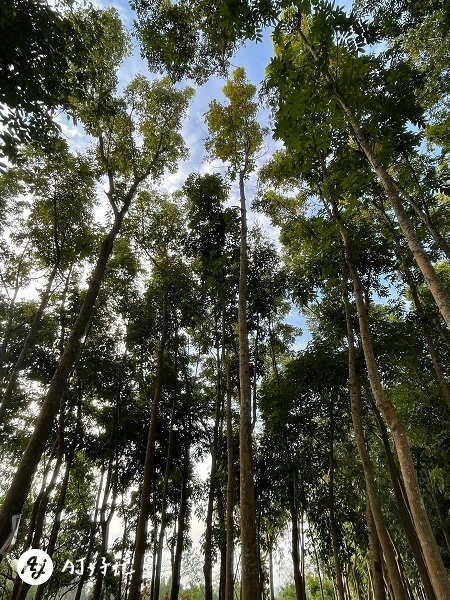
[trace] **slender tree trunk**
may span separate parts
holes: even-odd
[[[225,596],[224,600],[234,600],[234,520],[233,516],[234,510],[235,477],[234,468],[233,443],[233,433],[232,398],[232,386],[229,360],[225,359],[226,379],[226,427],[227,455],[227,485],[226,508],[226,563],[225,586]]]
[[[28,333],[25,339],[19,356],[9,376],[8,384],[4,393],[0,407],[0,422],[5,418],[10,406],[13,393],[18,376],[23,366],[28,353],[30,349],[33,345],[40,326],[41,320],[49,300],[54,279],[58,271],[58,263],[56,263],[52,270],[38,308],[34,316]]]
[[[374,600],[386,600],[386,595],[383,576],[383,572],[381,550],[370,503],[368,496],[366,496],[366,518],[368,530],[369,546],[371,560],[370,565],[372,577],[371,581],[372,585]]]
[[[257,368],[259,357],[259,338],[260,332],[259,317],[259,313],[257,316],[255,342],[253,362],[254,364],[253,370],[252,393],[252,431],[253,431],[257,418]]]
[[[151,486],[153,477],[155,449],[159,409],[159,405],[162,397],[163,383],[164,355],[167,336],[168,322],[168,305],[167,292],[165,291],[163,297],[163,319],[162,330],[157,355],[157,359],[155,389],[153,403],[151,409],[151,414],[146,453],[138,521],[136,531],[136,537],[133,566],[134,571],[131,577],[130,586],[128,594],[128,600],[139,600],[140,596],[140,590],[142,579],[147,531],[147,524],[150,508],[150,504]]]
[[[168,448],[166,461],[161,509],[161,520],[157,550],[157,559],[155,572],[153,593],[152,596],[153,600],[159,600],[160,585],[161,575],[162,559],[164,539],[167,521],[166,509],[170,475],[172,467],[173,444],[174,436],[175,401],[175,397],[174,396],[172,408],[170,424]]]
[[[38,494],[33,504],[33,507],[30,518],[27,535],[25,540],[22,552],[24,552],[32,547],[32,543],[41,503],[45,497],[49,483],[48,482],[48,477],[50,473],[51,467],[56,454],[57,444],[55,444],[50,456],[45,464],[42,479],[42,483]],[[24,584],[18,574],[16,574],[13,587],[11,594],[11,600],[16,598],[20,588]]]
[[[330,527],[332,542],[333,555],[335,570],[336,583],[339,600],[345,600],[344,582],[342,575],[343,571],[339,554],[339,543],[336,524],[334,506],[334,431],[335,421],[333,411],[332,399],[330,399],[331,413],[330,454],[330,465],[329,488],[329,501]]]
[[[438,276],[416,232],[412,222],[402,203],[401,193],[396,183],[376,157],[354,112],[338,88],[337,84],[330,72],[326,69],[325,77],[330,86],[333,93],[341,107],[355,136],[358,143],[366,157],[369,164],[378,177],[394,210],[399,225],[417,264],[424,277],[425,281],[448,328],[450,328],[450,297],[444,285]],[[320,58],[299,27],[298,29],[300,36],[308,51],[317,62]],[[446,593],[450,598],[450,584],[443,582],[441,591]],[[444,573],[440,572],[437,578],[442,580]]]
[[[211,468],[207,510],[204,549],[204,563],[203,567],[205,586],[205,600],[213,600],[212,567],[212,536],[213,516],[214,498],[217,485],[217,460],[218,444],[220,415],[222,403],[221,378],[221,362],[217,346],[216,361],[217,368],[216,375],[216,405],[214,426],[213,433],[213,441],[211,447]]]
[[[448,529],[445,522],[445,517],[440,506],[436,493],[436,489],[430,473],[428,471],[428,480],[429,480],[431,496],[433,500],[443,536],[445,541],[447,552],[447,554],[450,558],[450,537]]]
[[[413,197],[402,190],[403,195],[407,198],[409,203],[412,207],[433,238],[437,246],[445,255],[448,260],[450,260],[450,246],[448,243],[436,227],[431,218],[426,202],[423,203],[424,207],[423,209],[420,205]],[[406,149],[404,147],[403,151],[403,155],[409,168],[411,171],[417,190],[420,195],[423,195],[423,191],[415,169],[410,160]]]
[[[350,564],[350,573],[351,573],[354,585],[355,592],[356,594],[357,600],[362,600],[361,590],[360,587],[358,579],[358,574],[356,568],[354,564]]]
[[[364,301],[362,284],[353,260],[349,240],[336,203],[332,200],[333,215],[339,227],[343,241],[346,261],[352,279],[357,311],[362,346],[370,384],[375,402],[391,432],[397,454],[407,496],[413,520],[421,546],[424,558],[432,583],[435,594],[438,600],[447,600],[450,596],[450,581],[446,570],[424,505],[410,448],[403,428],[399,421],[392,405],[386,396],[382,385],[373,348],[366,307]]]
[[[269,600],[275,600],[274,585],[273,559],[273,539],[271,539],[269,545],[269,590],[270,594],[269,596]]]
[[[261,596],[257,550],[256,505],[255,497],[251,423],[251,383],[249,357],[247,317],[247,289],[248,267],[246,202],[244,185],[245,171],[240,171],[239,178],[241,222],[240,257],[239,295],[238,300],[239,348],[240,413],[239,445],[240,479],[241,550],[241,572],[242,600],[259,600]]]
[[[124,527],[121,544],[121,565],[124,565],[125,561],[125,552],[126,544],[129,532],[128,527],[128,518],[125,513],[124,520]],[[119,574],[116,594],[115,596],[115,600],[121,600],[122,596],[123,574],[123,569],[119,569]],[[124,506],[123,495],[122,496],[122,507]]]
[[[190,455],[191,429],[190,416],[184,451],[184,458],[182,472],[182,485],[180,507],[178,518],[178,522],[176,546],[175,556],[172,573],[172,584],[170,596],[170,600],[178,600],[180,588],[180,584],[181,564],[184,540],[184,534],[186,529],[187,523],[188,495],[188,488],[190,473]]]
[[[305,560],[305,546],[304,517],[304,513],[302,508],[301,510],[300,527],[301,537],[300,554],[301,558],[300,560],[302,579],[302,590],[303,598],[306,600],[306,583]]]
[[[227,551],[226,536],[226,509],[223,501],[222,492],[219,485],[216,490],[217,494],[217,508],[219,527],[221,533],[219,541],[220,561],[220,570],[219,593],[219,600],[225,600],[226,568]]]
[[[56,486],[61,467],[64,457],[64,424],[65,420],[64,413],[64,394],[61,400],[61,408],[59,417],[58,434],[58,438],[56,446],[56,462],[53,468],[51,477],[49,482],[41,492],[33,508],[33,512],[27,541],[32,549],[41,547],[41,541],[44,531],[48,504],[51,494]],[[31,586],[23,581],[17,576],[16,580],[19,580],[19,587],[15,583],[12,598],[14,600],[24,600]]]
[[[415,528],[413,524],[405,490],[391,449],[385,424],[369,392],[368,396],[370,405],[375,416],[380,432],[387,459],[387,464],[391,479],[403,527],[420,575],[420,578],[423,584],[427,600],[435,600],[435,596],[428,572],[424,561],[422,552]]]
[[[108,259],[112,251],[114,243],[140,181],[135,181],[124,201],[122,209],[116,214],[113,226],[108,234],[103,240],[95,268],[92,273],[86,295],[61,358],[54,374],[31,436],[10,486],[6,493],[0,512],[0,549],[10,536],[12,519],[16,515],[20,515],[31,486],[34,474],[52,430],[53,422],[58,412],[60,399],[65,390],[68,378],[77,358],[82,338],[92,314],[105,271]]]
[[[154,593],[156,572],[158,533],[157,501],[157,491],[156,478],[153,478],[153,482],[152,486],[153,490],[153,528],[152,537],[153,549],[152,564],[152,568],[150,584],[150,598],[154,598]],[[144,586],[144,590],[148,589]]]
[[[291,547],[291,553],[293,566],[295,590],[296,592],[296,600],[305,600],[303,592],[304,588],[302,574],[300,568],[301,557],[300,556],[300,545],[298,521],[298,512],[296,498],[296,488],[294,475],[292,473],[289,477],[289,502],[292,528]]]
[[[117,493],[118,478],[117,449],[117,441],[114,439],[112,452],[110,457],[107,476],[100,514],[101,543],[99,555],[99,559],[106,557],[108,549],[109,531],[111,521],[115,512]],[[91,600],[100,600],[104,577],[104,573],[100,569],[99,563],[94,587]],[[112,493],[111,506],[107,516],[108,502],[111,492]],[[114,423],[114,430],[117,427],[117,423]],[[115,430],[112,437],[116,438]]]
[[[378,536],[386,562],[388,575],[394,592],[395,600],[408,600],[402,581],[395,555],[395,551],[386,527],[377,490],[372,462],[365,444],[361,420],[361,386],[356,369],[356,354],[351,313],[347,290],[347,271],[343,269],[342,279],[343,293],[343,299],[346,319],[348,348],[348,368],[349,376],[348,383],[351,407],[352,420],[358,452],[363,468],[367,495],[369,499],[372,514]]]

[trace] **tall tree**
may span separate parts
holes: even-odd
[[[2,505],[0,528],[0,542],[2,546],[11,533],[11,521],[14,515],[20,514],[31,484],[33,475],[51,431],[54,418],[58,411],[60,399],[78,355],[80,344],[95,305],[110,254],[129,208],[140,186],[149,178],[158,179],[166,169],[174,169],[178,159],[186,153],[183,139],[179,132],[192,90],[177,90],[165,79],[150,83],[140,75],[128,86],[123,100],[110,98],[112,110],[108,117],[98,120],[94,118],[96,108],[95,103],[86,103],[82,114],[89,132],[97,135],[98,143],[95,150],[97,156],[99,172],[107,177],[109,185],[107,195],[113,217],[111,228],[103,239],[85,298],[50,385],[30,440]]]
[[[248,259],[247,222],[247,212],[245,190],[245,181],[254,169],[256,156],[262,145],[265,131],[257,121],[257,104],[254,100],[256,90],[255,86],[247,82],[243,68],[237,68],[222,90],[228,101],[227,106],[214,101],[210,104],[206,117],[209,133],[206,145],[212,155],[230,164],[230,173],[238,177],[241,221],[239,290],[238,299],[239,353],[240,434],[239,436],[241,543],[242,600],[260,599],[262,591],[259,579],[259,563],[257,553],[256,511],[254,481],[251,418],[251,382],[247,314]]]

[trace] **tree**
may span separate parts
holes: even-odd
[[[240,447],[240,487],[242,596],[243,600],[249,600],[261,596],[257,555],[256,510],[254,490],[253,471],[251,421],[251,384],[247,316],[248,256],[247,243],[247,215],[245,189],[245,180],[255,167],[255,158],[262,145],[264,131],[257,121],[257,105],[254,101],[255,86],[246,82],[244,69],[236,69],[222,91],[229,101],[228,105],[221,105],[215,101],[210,104],[206,117],[210,137],[206,144],[212,155],[229,163],[231,173],[238,176],[240,199],[241,226],[239,292],[238,307],[239,346]]]
[[[88,130],[98,136],[97,154],[99,172],[107,175],[109,186],[107,194],[113,216],[112,226],[102,242],[86,296],[51,382],[34,430],[2,506],[0,537],[1,546],[6,541],[10,533],[12,516],[20,513],[31,485],[33,475],[51,431],[54,418],[58,411],[60,398],[78,355],[80,343],[95,305],[109,256],[128,210],[141,184],[150,177],[159,178],[166,169],[173,169],[178,158],[186,153],[183,140],[178,131],[192,91],[188,88],[182,92],[173,88],[167,79],[150,83],[142,77],[137,77],[127,88],[124,101],[114,100],[115,111],[99,121],[89,120]],[[138,146],[138,136],[142,136],[141,147]]]
[[[0,57],[0,101],[6,105],[1,118],[3,129],[0,135],[2,153],[9,159],[15,161],[22,157],[22,144],[32,141],[51,154],[53,137],[59,128],[53,119],[55,109],[61,107],[75,117],[78,103],[85,100],[95,80],[105,73],[104,67],[115,60],[111,55],[121,46],[120,55],[125,54],[127,42],[115,10],[101,10],[91,7],[78,7],[67,1],[59,3],[57,8],[45,1],[37,2],[30,0],[8,0],[3,3],[0,15],[0,35],[3,41]]]

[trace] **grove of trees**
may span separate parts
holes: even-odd
[[[130,0],[130,7],[97,6],[75,0],[5,0],[0,7],[0,420],[0,600],[413,600],[450,600],[450,4],[444,0],[357,0],[342,7],[328,0]],[[169,194],[167,180],[189,156],[192,97],[210,78],[221,78],[222,93],[203,108],[204,160]],[[21,579],[16,560],[29,548],[45,550],[55,566],[49,581],[33,587]],[[266,43],[269,35],[274,50],[260,85],[234,64],[236,50]],[[135,48],[150,70],[124,81],[127,61]],[[199,549],[192,542],[191,528],[195,518],[203,524]],[[83,140],[82,149],[64,134],[63,121]],[[123,12],[131,15],[132,29],[125,29]],[[307,343],[301,337],[300,322],[307,324]],[[280,553],[283,586],[277,576]]]

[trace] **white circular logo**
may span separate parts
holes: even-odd
[[[21,579],[26,583],[30,585],[39,585],[45,583],[50,577],[53,571],[53,563],[51,557],[44,551],[37,549],[29,549],[18,558],[17,565],[17,571]]]

